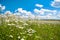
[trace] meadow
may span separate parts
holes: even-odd
[[[9,16],[9,17],[4,16],[6,17],[1,17],[1,14],[0,17],[0,40],[60,40],[60,21],[42,21],[38,20],[40,21],[36,20],[31,20],[17,19],[16,17],[12,16],[14,17]]]

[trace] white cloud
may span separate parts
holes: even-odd
[[[22,18],[28,18],[29,19],[30,18],[30,19],[34,19],[35,18],[35,19],[59,19],[59,18],[57,18],[59,15],[56,15],[58,11],[56,10],[43,9],[42,7],[40,10],[39,9],[34,9],[34,13],[37,13],[38,15],[36,15],[29,11],[26,10],[24,10],[22,8],[18,8],[16,11],[17,11],[16,14],[21,15],[20,17]],[[22,15],[21,14],[22,14]],[[43,15],[43,16],[42,16]]]
[[[56,2],[60,2],[60,0],[53,0]]]
[[[34,9],[35,14],[36,13],[40,13],[40,10],[36,9]]]
[[[18,11],[17,12],[23,15],[30,15],[32,13],[29,11],[21,9],[23,8],[19,8],[14,12]]]
[[[57,15],[60,19],[60,11],[56,12],[58,13]]]
[[[54,14],[55,15],[57,11],[56,10],[52,10],[46,9],[41,8],[40,10],[36,9],[34,9],[34,12],[38,14],[39,15],[43,15],[47,13],[47,14],[51,13],[49,14]]]
[[[41,8],[43,7],[43,5],[39,4],[34,5]]]
[[[40,10],[38,9],[34,9],[34,13],[37,13],[39,15],[36,15],[29,11],[25,10],[21,9],[23,8],[19,8],[16,10],[15,11],[14,15],[21,15],[18,17],[25,18],[35,19],[33,18],[38,19],[60,19],[57,17],[60,17],[60,14],[56,15],[58,11],[57,10],[53,10],[45,9],[41,8]],[[12,14],[12,12],[8,11],[6,11],[5,14]],[[1,7],[1,6],[0,5],[0,7]],[[60,12],[59,11],[59,13],[60,13]]]
[[[43,15],[44,14],[44,10],[43,9],[39,10],[38,9],[34,9],[34,12],[38,14],[38,15],[41,14]]]
[[[40,10],[38,9],[34,9],[34,13],[35,13],[39,14],[36,16],[37,19],[60,19],[60,18],[57,17],[59,16],[55,15],[59,12],[57,10],[53,10],[45,9],[41,8]],[[58,15],[60,16],[59,13]]]
[[[2,6],[0,3],[0,8],[2,12],[5,8],[5,6]]]
[[[56,8],[60,8],[60,0],[55,0],[51,3],[51,7],[52,6]]]
[[[21,17],[22,18],[34,18],[34,15],[29,11],[21,9],[23,8],[19,8],[14,12],[17,12],[13,14],[20,15]]]
[[[9,15],[13,13],[10,11],[6,11],[7,12],[3,13]]]

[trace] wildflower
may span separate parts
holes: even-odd
[[[6,20],[6,22],[9,22],[9,20]]]
[[[12,24],[10,25],[14,25],[16,24]]]
[[[18,39],[20,39],[20,36],[18,36]]]
[[[28,34],[26,35],[32,36],[34,34]]]
[[[28,33],[35,33],[36,31],[30,28],[30,29],[27,30]]]
[[[7,24],[10,26],[12,24]]]
[[[24,23],[23,22],[23,21],[20,20],[20,22]]]
[[[22,24],[25,25],[29,25],[26,23]]]
[[[25,32],[21,33],[19,34],[25,34]]]
[[[8,24],[9,26],[14,25],[16,24]]]
[[[25,28],[18,25],[16,27],[21,29]]]
[[[24,40],[24,38],[20,39],[23,40]]]
[[[8,36],[12,38],[13,38],[13,35]]]
[[[23,29],[25,27],[19,27],[17,28]]]

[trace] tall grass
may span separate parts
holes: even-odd
[[[40,21],[34,20],[30,21],[32,20],[28,20],[20,19],[13,15],[8,16],[4,15],[6,16],[2,15],[2,17],[0,14],[0,40],[60,40],[60,23],[53,23],[53,20],[52,23],[45,23]],[[47,22],[49,22],[48,20]],[[59,21],[58,20],[58,22],[59,22]]]

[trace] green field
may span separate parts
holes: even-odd
[[[11,22],[6,21],[8,22],[3,22],[0,26],[0,40],[60,40],[60,21],[9,21]]]

